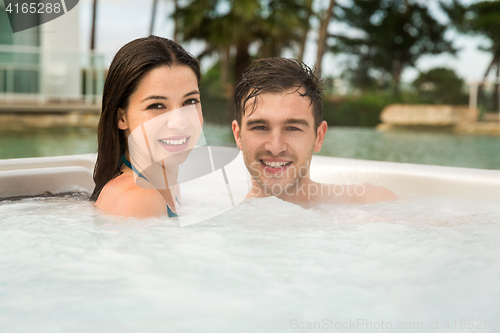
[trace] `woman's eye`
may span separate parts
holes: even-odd
[[[189,99],[184,102],[184,105],[194,105],[200,102],[198,101],[200,100],[196,99],[192,98],[194,99]]]
[[[146,108],[149,109],[163,109],[166,107],[163,104],[159,103],[155,103],[150,105]]]

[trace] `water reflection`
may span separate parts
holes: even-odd
[[[0,131],[0,158],[19,158],[28,157],[51,156],[68,155],[90,153],[96,152],[97,146],[96,130],[85,128],[54,128],[50,129],[29,129],[22,131]]]
[[[452,166],[489,169],[500,169],[500,137],[495,137],[452,134],[453,133],[401,131],[397,132],[379,132],[372,128],[329,127],[320,155],[360,159],[435,165]],[[0,158],[14,158],[94,153],[97,147],[95,130],[89,129],[69,128],[65,129],[35,129],[23,131],[0,131]],[[208,124],[204,124],[204,133],[208,144],[227,142],[234,142],[230,126]]]
[[[320,155],[360,159],[397,162],[436,165],[491,169],[500,169],[500,138],[496,137],[466,135],[438,132],[396,131],[392,132],[380,132],[370,128],[339,128],[331,127],[328,131]]]

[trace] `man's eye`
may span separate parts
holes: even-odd
[[[150,105],[146,108],[149,109],[163,109],[166,107],[161,103],[155,103]]]
[[[296,127],[295,127],[291,126],[293,127],[288,127],[287,130],[292,131],[301,131],[301,129]]]
[[[255,126],[250,129],[252,130],[265,130],[266,128],[266,127],[262,125],[257,125],[259,126]]]
[[[184,102],[184,105],[195,105],[199,103],[200,101],[197,99],[191,98],[193,99],[189,99]]]

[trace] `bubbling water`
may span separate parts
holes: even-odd
[[[36,198],[0,203],[0,331],[16,332],[95,331],[150,332],[181,331],[204,332],[287,332],[317,321],[323,325],[347,322],[392,323],[422,322],[422,329],[394,329],[390,331],[424,332],[437,320],[441,329],[447,320],[482,320],[484,332],[495,332],[494,328],[485,329],[484,320],[496,320],[500,270],[500,205],[495,202],[460,201],[435,198],[405,198],[396,202],[371,205],[323,205],[311,208],[303,208],[272,197],[244,202],[223,214],[200,223],[181,228],[175,219],[159,218],[142,220],[104,215],[83,195],[61,198]]]

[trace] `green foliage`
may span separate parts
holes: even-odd
[[[416,93],[406,92],[397,97],[388,93],[379,91],[365,92],[359,96],[352,95],[343,97],[330,97],[325,99],[323,104],[324,110],[324,118],[330,126],[354,126],[373,127],[380,123],[380,114],[385,107],[391,104],[426,104],[426,101],[422,100]]]
[[[229,125],[230,123],[228,116],[231,104],[231,100],[225,96],[221,94],[216,93],[212,86],[205,85],[200,86],[201,101],[204,121],[208,123]]]
[[[411,84],[415,87],[422,102],[430,104],[445,104],[460,105],[468,103],[468,95],[464,93],[464,81],[456,75],[455,71],[451,69],[442,67],[437,67],[426,72],[422,72],[416,80]]]
[[[325,99],[323,104],[324,112],[324,119],[328,122],[329,126],[359,126],[372,127],[377,125],[380,121],[379,116],[384,107],[398,102],[391,95],[376,93],[370,93],[359,96],[350,96],[343,98],[329,98]],[[231,105],[232,101],[221,94],[217,94],[216,90],[213,86],[202,85],[201,90],[203,114],[205,122],[215,124],[221,124],[229,126],[230,122],[227,115]],[[414,101],[416,96],[412,96]]]
[[[205,122],[217,124],[229,124],[229,110],[231,110],[232,102],[228,95],[227,90],[220,84],[220,67],[218,63],[216,63],[208,70],[203,74],[203,78],[200,86],[200,90],[203,113]]]
[[[428,103],[421,99],[419,95],[412,93],[406,93],[397,98],[390,94],[379,92],[369,92],[360,96],[328,97],[323,101],[324,118],[330,126],[356,126],[373,127],[380,123],[380,114],[387,105],[399,103],[416,104]],[[223,94],[217,85],[211,85],[204,82],[201,87],[202,105],[205,122],[229,126],[230,121],[227,115],[231,107],[232,100]]]
[[[499,79],[500,67],[500,1],[484,1],[478,2],[468,5],[462,5],[458,0],[453,0],[452,4],[448,6],[443,5],[442,8],[447,12],[456,28],[461,32],[476,35],[481,35],[489,39],[491,43],[488,47],[480,46],[479,49],[493,53],[493,57],[484,74],[484,80],[495,66],[497,69],[497,80]],[[491,108],[498,111],[499,92],[495,89],[489,102],[485,101],[483,105],[487,108]],[[481,89],[479,91],[479,100],[483,99]]]
[[[202,80],[201,84],[207,86],[217,86],[216,89],[220,89],[219,85],[221,73],[220,72],[220,67],[219,63],[215,63],[215,64],[202,74]]]
[[[340,99],[326,99],[323,104],[324,112],[324,118],[330,126],[358,126],[373,127],[380,123],[380,114],[385,106],[396,102],[392,96],[386,94],[376,93],[368,93],[360,96],[350,96]]]
[[[205,42],[206,48],[202,53],[201,57],[215,53],[222,53],[229,54],[228,49],[235,48],[236,52],[232,77],[239,78],[242,72],[247,66],[250,60],[249,48],[253,44],[258,46],[258,57],[265,57],[279,56],[284,49],[290,49],[299,43],[309,27],[309,18],[308,13],[310,9],[305,0],[240,0],[236,1],[218,0],[190,0],[177,10],[174,16],[181,32],[180,36],[183,41],[201,40]]]
[[[459,1],[455,0],[447,6],[443,4],[442,7],[448,14],[455,26],[460,32],[475,35],[479,34],[490,39],[492,43],[491,47],[486,50],[496,53],[500,50],[500,1],[483,1],[474,3],[468,6],[461,4]]]
[[[456,53],[452,43],[444,38],[447,26],[440,23],[430,14],[428,8],[419,1],[413,0],[352,0],[352,5],[348,6],[336,5],[335,17],[357,31],[357,35],[349,34],[343,34],[331,35],[334,43],[331,49],[334,53],[346,53],[356,56],[358,61],[352,70],[359,73],[352,75],[354,85],[365,89],[363,82],[367,82],[366,87],[372,86],[374,82],[390,75],[395,94],[398,95],[401,75],[404,69],[409,66],[415,66],[418,59],[424,54],[438,54],[444,52]]]

